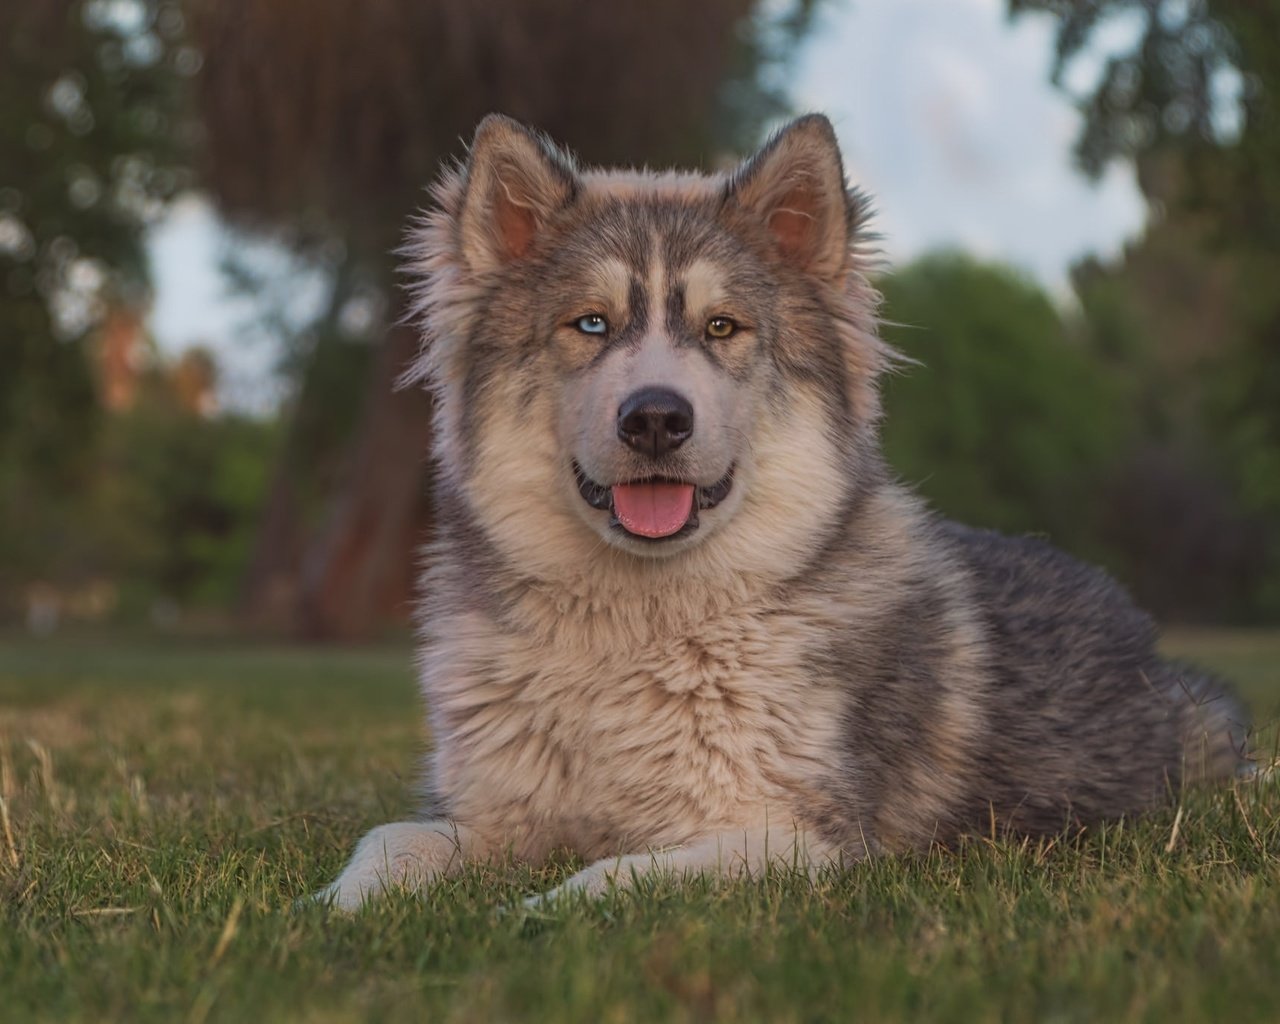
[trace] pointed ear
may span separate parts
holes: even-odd
[[[490,114],[479,123],[471,146],[465,172],[465,192],[459,218],[459,233],[463,258],[473,270],[492,270],[522,258],[552,215],[576,198],[580,185],[571,159],[539,134],[505,115]]]
[[[796,119],[776,133],[768,143],[736,171],[729,185],[730,196],[744,209],[759,218],[769,229],[783,257],[804,270],[822,278],[835,279],[845,267],[849,253],[852,218],[840,152],[833,127],[825,115],[813,114]]]

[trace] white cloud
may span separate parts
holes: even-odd
[[[1065,288],[1069,264],[1090,251],[1112,252],[1144,225],[1145,207],[1130,170],[1114,169],[1095,187],[1073,170],[1071,148],[1079,127],[1079,113],[1047,82],[1053,53],[1053,21],[1029,15],[1009,23],[1001,0],[863,0],[832,9],[799,60],[795,94],[799,108],[824,110],[834,119],[853,174],[875,196],[885,251],[898,263],[936,246],[956,246],[1019,265],[1059,293]]]
[[[205,199],[189,194],[176,201],[148,237],[155,296],[148,324],[161,350],[172,354],[197,344],[210,348],[218,358],[220,402],[228,407],[248,409],[267,409],[279,400],[281,384],[274,370],[280,354],[270,333],[255,329],[255,319],[260,312],[250,298],[232,293],[218,265],[224,256],[234,252],[250,269],[290,281],[280,312],[286,322],[303,325],[317,314],[324,299],[324,279],[296,263],[284,250],[265,242],[245,239],[227,231]]]

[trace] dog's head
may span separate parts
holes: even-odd
[[[821,115],[796,119],[730,176],[579,170],[570,157],[535,132],[504,116],[489,116],[477,129],[466,164],[449,171],[437,187],[438,206],[419,226],[409,248],[428,339],[414,375],[431,383],[437,397],[436,451],[446,485],[505,555],[536,575],[603,559],[774,572],[811,554],[845,512],[873,450],[878,404],[875,379],[887,356],[874,331],[875,295],[867,283],[859,247],[863,202],[847,188],[834,132]]]

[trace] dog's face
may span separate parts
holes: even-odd
[[[436,450],[447,479],[502,551],[536,573],[612,551],[649,562],[717,552],[742,569],[812,550],[857,483],[855,460],[872,436],[877,407],[873,380],[884,359],[873,329],[873,298],[854,256],[859,203],[848,193],[832,129],[820,116],[795,121],[732,177],[579,171],[563,153],[513,120],[490,116],[478,129],[466,168],[445,178],[417,245],[429,340],[420,372],[434,384],[438,402]]]

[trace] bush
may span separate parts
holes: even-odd
[[[1096,557],[1103,553],[1096,538],[1099,487],[1127,441],[1129,431],[1120,388],[1107,378],[1088,351],[1069,339],[1059,314],[1040,288],[1008,269],[979,263],[956,253],[925,256],[883,281],[885,337],[901,352],[917,362],[886,381],[885,449],[891,465],[944,514],[972,524],[1013,532],[1045,533],[1068,549]]]
[[[201,415],[188,409],[159,375],[145,385],[136,404],[126,411],[99,415],[96,429],[77,441],[81,469],[68,487],[55,489],[34,472],[11,479],[10,486],[27,500],[0,508],[0,535],[4,536],[8,570],[0,602],[18,613],[31,586],[49,595],[65,609],[76,604],[78,594],[107,587],[113,596],[109,603],[139,614],[161,600],[182,605],[226,606],[233,600],[245,567],[275,446],[276,424],[232,414]]]

